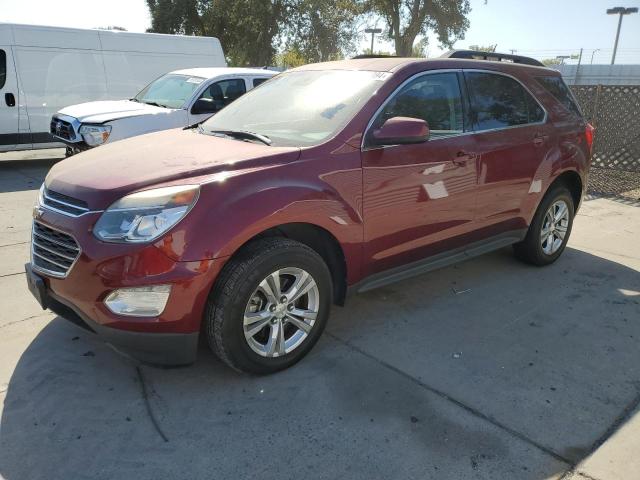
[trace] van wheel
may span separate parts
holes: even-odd
[[[571,232],[574,216],[574,205],[572,196],[565,185],[557,185],[547,192],[539,206],[530,225],[525,240],[514,245],[514,250],[516,257],[528,263],[540,266],[551,264],[561,255],[565,248]]]
[[[332,288],[330,272],[323,260],[314,250],[298,242],[282,238],[267,238],[250,243],[225,265],[209,297],[204,318],[206,335],[210,348],[223,361],[236,370],[260,374],[272,373],[292,366],[309,352],[324,331],[332,301]]]

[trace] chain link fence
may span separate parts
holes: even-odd
[[[590,192],[623,197],[630,200],[640,200],[640,86],[632,85],[572,85],[571,88],[587,119],[596,128],[593,149]]]

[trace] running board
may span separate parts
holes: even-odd
[[[524,229],[504,233],[486,240],[479,241],[460,248],[445,252],[396,268],[374,274],[349,288],[349,292],[361,293],[394,283],[473,258],[522,241],[528,231]]]

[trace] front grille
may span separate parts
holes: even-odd
[[[50,126],[50,133],[55,136],[68,140],[75,140],[76,135],[75,134],[72,124],[66,121],[60,119],[56,117],[53,117]]]
[[[43,192],[43,204],[47,207],[67,214],[71,216],[79,216],[89,211],[88,204],[84,201],[77,199],[68,196],[45,188]]]
[[[32,232],[32,265],[38,269],[53,276],[60,277],[65,277],[80,254],[80,247],[72,236],[46,226],[34,220]]]

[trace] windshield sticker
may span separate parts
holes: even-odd
[[[200,84],[201,83],[204,81],[204,78],[195,77],[191,77],[186,80],[186,83]]]

